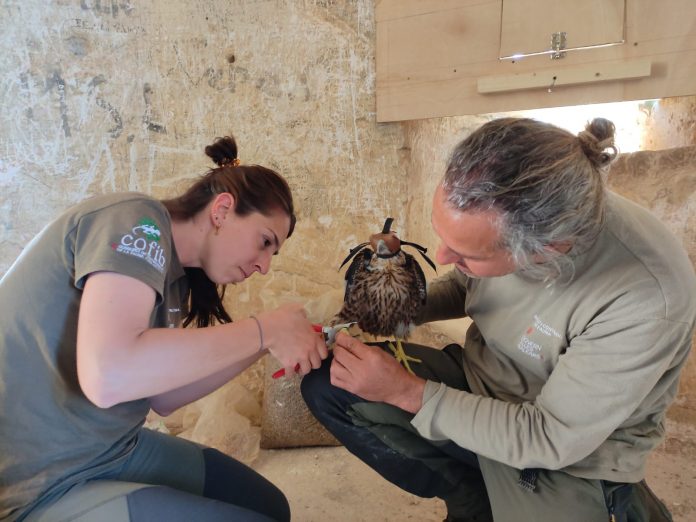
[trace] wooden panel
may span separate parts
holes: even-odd
[[[391,121],[468,114],[480,114],[503,111],[696,94],[696,3],[692,0],[629,0],[626,15],[626,43],[620,46],[572,52],[560,60],[550,60],[548,56],[529,57],[519,60],[499,60],[501,9],[501,0],[410,2],[406,0],[382,0],[379,6],[384,19],[377,22],[377,121]],[[594,64],[604,68],[618,66],[634,59],[646,59],[652,63],[651,75],[646,78],[586,85],[561,86],[548,93],[546,88],[494,94],[478,94],[476,85],[481,77],[537,73],[560,67],[571,68]],[[409,16],[397,17],[401,3],[412,6]],[[415,5],[430,7],[426,13],[414,15]]]
[[[379,22],[390,20],[400,19],[427,14],[437,11],[441,12],[464,7],[480,4],[482,0],[439,0],[435,1],[425,0],[377,0],[375,10],[376,21]]]
[[[605,63],[589,64],[572,67],[555,67],[547,69],[540,73],[535,72],[513,75],[481,77],[477,82],[479,93],[485,94],[544,88],[550,93],[555,89],[563,86],[610,81],[632,79],[647,77],[651,75],[651,62],[645,58],[640,60],[625,61],[610,65]]]
[[[624,35],[624,6],[627,0],[527,0],[502,0],[502,14],[500,38],[500,57],[509,57],[515,55],[549,52],[551,48],[551,34],[562,31],[567,34],[567,48],[574,48],[622,42]]]

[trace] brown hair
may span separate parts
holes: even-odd
[[[257,165],[240,165],[237,159],[237,145],[234,137],[226,136],[215,140],[213,144],[206,147],[204,152],[219,166],[210,170],[191,185],[181,196],[163,201],[173,220],[183,221],[191,218],[203,210],[216,195],[225,192],[233,195],[235,200],[234,214],[242,216],[255,212],[267,215],[275,211],[281,211],[290,217],[290,227],[288,237],[292,234],[296,221],[291,191],[285,179],[273,170]],[[226,286],[214,284],[201,268],[186,267],[185,271],[189,281],[189,311],[183,323],[184,327],[195,321],[196,326],[203,327],[210,325],[214,319],[222,323],[233,321],[222,304]]]

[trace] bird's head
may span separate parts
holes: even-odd
[[[381,233],[370,235],[370,244],[374,252],[380,256],[388,256],[393,255],[399,252],[401,247],[401,242],[394,231],[390,230],[393,218],[387,218]]]

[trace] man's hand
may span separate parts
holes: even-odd
[[[422,407],[422,396],[425,385],[425,380],[409,373],[392,357],[376,346],[369,346],[344,333],[338,333],[334,350],[334,357],[330,368],[331,384],[371,401],[388,403],[415,414]]]

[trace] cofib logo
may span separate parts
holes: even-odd
[[[159,243],[161,233],[156,223],[152,219],[146,218],[142,218],[134,228],[132,228],[131,233],[123,235],[120,240],[119,244],[112,244],[112,248],[118,252],[137,257],[144,260],[161,272],[165,271],[166,259],[162,248]]]

